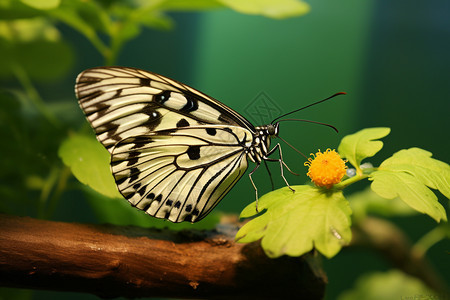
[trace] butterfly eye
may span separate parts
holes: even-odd
[[[274,124],[276,125],[271,124],[267,125],[267,131],[270,136],[273,136],[278,134],[278,129],[279,123]]]

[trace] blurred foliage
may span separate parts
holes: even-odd
[[[43,41],[56,43],[59,31],[51,23],[55,21],[64,23],[78,31],[92,43],[105,59],[104,65],[110,65],[115,62],[120,51],[125,43],[139,35],[143,27],[147,27],[165,30],[172,28],[174,24],[168,13],[175,11],[202,11],[221,8],[229,8],[241,13],[261,15],[278,19],[303,15],[309,11],[309,6],[305,2],[294,0],[284,0],[275,2],[264,0],[243,1],[225,0],[198,0],[194,1],[166,0],[147,1],[143,0],[115,1],[90,1],[72,0],[68,1],[46,0],[37,1],[25,0],[19,1],[5,0],[0,3],[0,18],[9,21],[4,21],[1,27],[1,35],[9,42],[6,48],[11,48],[12,42],[17,35],[20,43],[33,42],[30,46],[35,48],[17,56],[25,62],[34,54],[40,54],[44,46],[49,46],[47,55],[51,56],[58,47],[63,47],[61,42],[51,45],[42,45]],[[40,66],[32,69],[39,72],[45,72],[45,60]],[[62,53],[54,57],[64,61],[68,57],[62,58]],[[58,64],[52,63],[53,67],[58,67]],[[22,48],[23,44],[16,48]]]
[[[356,283],[353,289],[346,291],[339,296],[337,300],[354,300],[363,299],[368,300],[391,299],[440,299],[440,295],[439,295],[428,288],[420,281],[397,270],[393,270],[386,272],[376,272],[362,275]]]
[[[240,1],[216,1],[204,0],[190,1],[164,0],[148,1],[132,0],[128,1],[34,0],[2,0],[0,4],[0,78],[4,83],[1,89],[0,131],[5,142],[1,150],[4,158],[0,164],[0,194],[4,200],[0,203],[0,210],[7,213],[23,214],[43,218],[51,218],[64,192],[79,188],[71,178],[69,169],[63,165],[57,154],[65,154],[64,161],[74,174],[79,174],[81,166],[74,166],[75,153],[69,153],[75,149],[89,152],[89,148],[102,147],[92,139],[84,138],[88,128],[84,126],[79,131],[82,135],[72,132],[79,125],[75,119],[77,108],[72,94],[70,100],[60,99],[43,99],[37,86],[41,84],[57,85],[73,69],[75,50],[64,38],[59,26],[65,24],[85,37],[102,56],[104,65],[114,64],[125,43],[138,36],[144,27],[165,30],[171,29],[174,25],[169,13],[175,11],[193,12],[224,8],[229,8],[238,12],[281,18],[302,15],[308,11],[308,4],[294,0],[283,0],[276,4],[270,1],[258,0],[244,3]],[[120,213],[122,209],[112,205],[109,214],[98,213],[99,222],[114,222],[121,219]],[[105,185],[102,190],[117,194],[112,183],[99,177],[95,179]],[[94,164],[102,160],[109,161],[104,152],[99,157],[93,156],[85,164]],[[78,142],[83,144],[79,149],[73,146]],[[90,191],[88,199],[94,198]],[[66,140],[68,133],[73,138]]]

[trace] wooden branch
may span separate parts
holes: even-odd
[[[124,296],[129,298],[142,297],[160,297],[183,298],[233,299],[322,299],[327,279],[312,254],[300,258],[283,257],[278,259],[270,259],[265,256],[258,243],[246,244],[237,244],[233,242],[233,237],[213,231],[187,231],[175,232],[167,230],[148,229],[107,225],[85,225],[46,221],[23,217],[0,215],[0,286],[93,293],[104,298]]]

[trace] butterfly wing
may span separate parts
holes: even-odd
[[[234,185],[245,172],[247,165],[245,148],[251,144],[254,127],[249,121],[230,108],[216,100],[184,84],[157,74],[133,68],[111,67],[100,67],[86,70],[78,76],[75,89],[81,107],[100,141],[111,154],[111,168],[119,190],[131,204],[155,217],[168,219],[174,222],[189,221],[193,222],[198,221],[208,214]]]
[[[186,85],[166,77],[153,73],[133,68],[115,67],[99,67],[86,70],[78,76],[75,89],[81,107],[85,113],[88,120],[97,134],[97,138],[110,152],[113,145],[120,141],[133,136],[144,135],[152,131],[206,124],[221,124],[239,126],[254,132],[254,126],[247,120],[235,111],[218,101]]]
[[[247,168],[247,159],[242,144],[250,142],[251,133],[244,128],[233,126],[222,126],[207,125],[196,127],[186,127],[175,130],[167,130],[157,131],[150,134],[126,139],[120,142],[112,150],[112,171],[120,192],[132,205],[155,217],[167,219],[173,222],[179,222],[186,221],[195,222],[200,220],[208,214],[235,184],[245,172]]]

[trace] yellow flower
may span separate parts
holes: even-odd
[[[315,183],[316,186],[330,188],[335,184],[340,182],[346,172],[347,166],[345,165],[346,161],[342,160],[337,152],[333,148],[333,150],[328,149],[323,153],[319,150],[315,155],[311,153],[314,158],[309,158],[307,163],[306,161],[304,165],[309,167],[307,175],[311,178],[311,181]]]

